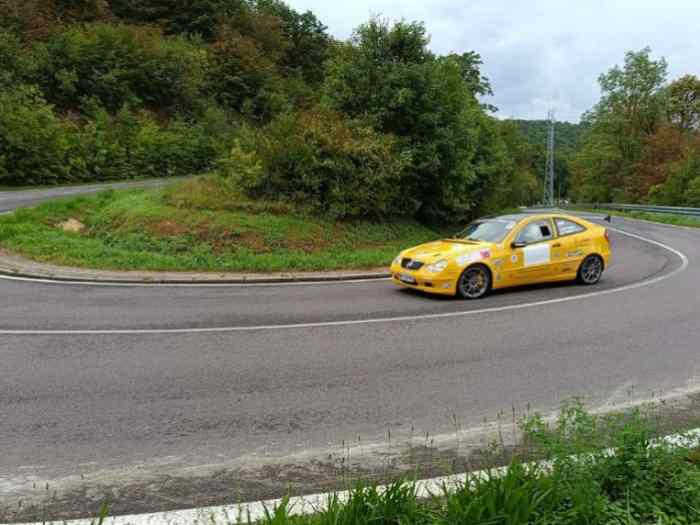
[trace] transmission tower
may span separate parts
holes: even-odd
[[[555,184],[554,159],[555,141],[555,114],[553,109],[548,112],[548,131],[547,150],[544,183],[544,191],[543,206],[553,207],[555,203],[555,194],[554,190]]]

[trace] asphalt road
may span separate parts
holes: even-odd
[[[231,501],[231,480],[239,480],[242,498],[275,493],[271,480],[292,482],[298,491],[310,490],[324,475],[321,459],[334,447],[360,442],[354,469],[371,472],[373,444],[395,443],[397,457],[408,437],[453,435],[493,420],[504,411],[554,410],[563,399],[581,395],[593,408],[650,398],[653,392],[692,391],[698,384],[700,337],[700,232],[615,218],[614,228],[665,244],[687,255],[689,264],[684,270],[681,257],[660,246],[614,232],[614,262],[595,289],[571,285],[540,286],[500,292],[477,302],[437,299],[394,288],[388,281],[278,286],[109,287],[0,281],[0,520],[36,519],[40,510],[52,517],[72,517],[91,510],[104,493],[111,494],[118,512],[167,509]],[[0,193],[0,209],[30,204],[47,193],[24,194],[22,200]],[[665,279],[642,286],[644,282],[670,275]]]

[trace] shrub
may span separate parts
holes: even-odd
[[[685,193],[685,200],[688,205],[694,207],[700,207],[700,175],[695,178],[689,183],[688,188]]]
[[[183,176],[210,170],[221,153],[221,141],[226,139],[230,130],[224,129],[214,110],[207,110],[199,122],[191,123],[183,119],[176,119],[165,125],[160,125],[151,113],[124,108],[112,117],[94,98],[82,106],[87,118],[76,120],[60,120],[35,87],[22,86],[12,91],[0,91],[0,182],[11,185],[49,184],[171,176]],[[211,129],[217,129],[221,135],[213,134]]]
[[[663,183],[652,188],[649,194],[649,199],[654,203],[672,206],[678,206],[691,205],[687,198],[693,199],[692,185],[696,179],[700,178],[700,153],[690,150],[685,153],[684,158],[672,164],[669,171],[669,175]]]
[[[72,167],[68,161],[70,146],[70,138],[66,129],[55,116],[51,106],[44,99],[37,88],[20,86],[12,90],[0,90],[0,179],[1,183],[22,185],[56,183],[70,179]]]
[[[149,177],[182,176],[205,171],[212,167],[218,155],[218,147],[215,138],[208,134],[205,126],[201,124],[191,124],[183,120],[175,120],[164,126],[159,125],[151,114],[123,109],[114,117],[109,116],[105,109],[91,110],[91,119],[83,126],[75,130],[73,136],[73,162],[81,166],[81,172],[86,180],[106,180]]]
[[[226,167],[227,173],[235,173],[235,162],[243,163],[243,167],[237,181],[249,194],[277,198],[288,198],[334,218],[367,217],[408,214],[413,211],[401,188],[405,167],[411,159],[397,153],[394,138],[380,134],[360,122],[346,121],[337,113],[319,110],[284,114],[257,132],[251,132],[247,147],[249,152],[254,146],[257,159],[262,165],[262,170],[251,170],[254,160],[234,148]]]

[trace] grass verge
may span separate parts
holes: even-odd
[[[421,493],[417,482],[398,481],[386,486],[358,485],[347,494],[332,495],[311,514],[299,515],[287,498],[277,507],[267,509],[261,519],[255,521],[264,525],[469,525],[473,524],[532,525],[578,524],[599,525],[674,525],[700,523],[700,455],[692,441],[671,443],[657,439],[654,419],[638,410],[631,413],[597,416],[587,413],[579,402],[573,401],[564,405],[556,422],[550,423],[538,416],[522,420],[523,442],[508,469],[477,473],[467,476],[465,481],[449,485],[430,494]],[[244,513],[238,516],[230,516],[222,523],[251,524],[254,520]],[[212,515],[201,519],[215,524],[220,522]],[[103,506],[101,523],[109,513]]]
[[[0,246],[36,260],[79,267],[121,270],[224,271],[259,272],[374,268],[387,265],[401,249],[445,235],[408,219],[385,222],[358,221],[352,222],[330,222],[279,202],[250,200],[231,190],[214,176],[184,181],[166,188],[150,189],[110,190],[94,195],[54,201],[0,217]],[[85,225],[85,229],[79,233],[63,231],[58,225],[71,218]]]
[[[417,498],[415,483],[395,483],[382,490],[372,487],[359,487],[352,491],[346,502],[331,498],[326,509],[310,516],[292,516],[286,503],[270,511],[263,521],[266,525],[385,524],[445,525],[452,524],[535,524],[539,525],[570,524],[681,524],[700,522],[700,469],[697,462],[700,458],[696,450],[662,442],[649,446],[654,440],[653,424],[640,412],[600,417],[589,415],[577,402],[564,405],[557,423],[550,425],[537,416],[522,422],[525,437],[524,449],[503,474],[472,475],[463,483],[426,498]],[[541,463],[525,463],[532,457],[547,459],[546,467]]]

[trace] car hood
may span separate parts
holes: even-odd
[[[442,259],[449,259],[472,253],[477,253],[482,251],[491,249],[493,245],[491,243],[458,241],[458,240],[445,239],[445,240],[436,241],[422,244],[402,252],[400,256],[415,259],[428,264],[436,262]]]

